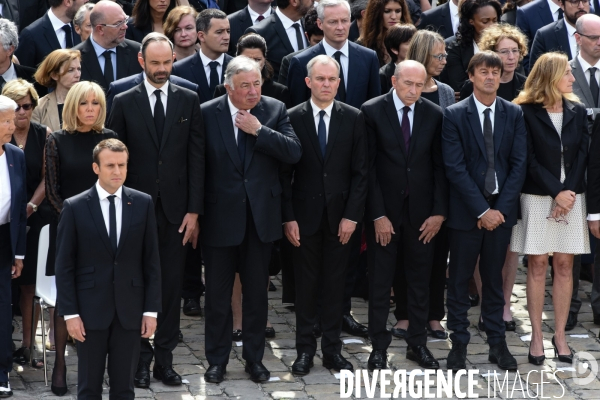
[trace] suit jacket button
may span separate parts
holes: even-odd
[[[158,178],[156,181],[157,185],[160,181]]]
[[[242,202],[246,202],[246,199],[243,199]]]
[[[485,171],[483,171],[482,170],[481,175],[485,175]]]
[[[327,177],[327,173],[324,173],[324,177]]]
[[[248,179],[244,179],[244,182],[248,182]]]
[[[406,192],[403,190],[402,189],[401,194],[404,194]]]
[[[565,165],[566,167],[570,167],[570,163],[566,163]]]
[[[162,165],[162,161],[158,161],[160,162],[157,164]]]
[[[411,171],[410,168],[407,168],[407,171],[410,172]]]
[[[565,151],[569,150],[568,149],[568,146],[564,146],[563,149]]]

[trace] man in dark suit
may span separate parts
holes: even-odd
[[[246,29],[245,33],[252,32],[257,33],[265,39],[267,44],[267,58],[274,70],[274,75],[273,80],[278,81],[279,72],[283,57],[291,53],[307,48],[308,44],[304,31],[302,19],[313,5],[314,0],[279,0],[277,9],[273,14],[256,25]]]
[[[294,247],[296,287],[296,347],[298,356],[292,367],[292,372],[297,375],[304,375],[310,372],[317,346],[313,331],[317,316],[318,299],[322,302],[321,315],[323,366],[339,371],[343,369],[353,370],[353,366],[341,354],[341,335],[344,292],[344,286],[338,283],[344,282],[351,249],[348,244],[352,235],[362,235],[356,231],[357,223],[361,221],[367,194],[367,170],[366,141],[363,118],[358,110],[334,99],[339,85],[339,64],[333,59],[325,55],[320,55],[308,62],[306,83],[311,89],[311,99],[289,110],[290,122],[302,145],[303,153],[299,162],[282,168],[281,177],[284,194],[283,213],[285,234]]]
[[[455,35],[459,25],[458,4],[458,0],[450,0],[443,4],[422,13],[418,28],[419,29],[430,29],[436,31],[445,39]]]
[[[272,242],[282,238],[281,198],[282,189],[278,176],[281,163],[294,164],[299,161],[302,151],[300,143],[290,124],[284,103],[268,97],[260,97],[261,73],[259,65],[248,57],[238,56],[230,62],[226,71],[225,85],[229,93],[201,105],[203,131],[206,150],[202,155],[201,186],[204,190],[203,201],[204,212],[200,224],[200,231],[206,279],[205,316],[206,320],[205,349],[209,367],[204,375],[206,382],[221,382],[224,378],[232,344],[231,336],[232,324],[231,297],[235,273],[239,272],[243,290],[243,357],[252,380],[262,382],[269,380],[270,374],[262,363],[265,345],[265,328],[267,320],[267,297],[268,269],[271,253]]]
[[[425,68],[416,61],[404,61],[398,65],[392,80],[394,90],[365,103],[361,110],[364,115],[367,132],[369,160],[369,191],[367,199],[365,225],[369,263],[369,333],[373,346],[368,362],[368,370],[387,369],[387,349],[393,339],[387,326],[390,304],[390,285],[396,273],[405,273],[408,283],[408,308],[409,326],[406,341],[408,346],[406,356],[424,368],[439,368],[438,363],[426,346],[427,336],[425,329],[427,322],[430,276],[433,260],[433,240],[447,214],[447,186],[441,155],[442,110],[436,105],[420,97],[427,75]]]
[[[152,375],[167,385],[181,385],[181,377],[172,369],[173,357],[172,353],[178,342],[182,280],[186,253],[186,244],[191,240],[195,244],[198,213],[202,213],[201,191],[203,143],[201,136],[201,118],[197,93],[172,84],[168,81],[170,67],[174,58],[172,44],[164,35],[154,32],[144,38],[141,51],[146,77],[143,83],[115,97],[107,126],[116,132],[130,150],[128,185],[151,195],[155,203],[159,240],[158,246],[161,262],[162,288],[162,311],[158,317],[158,328],[154,340],[155,361]],[[153,347],[144,338],[134,383],[138,387],[148,387],[150,383],[149,367],[153,357]]]
[[[517,7],[516,26],[528,37],[528,44],[530,51],[536,33],[543,27],[551,23],[563,18],[564,13],[561,7],[560,0],[535,0],[521,7]],[[529,62],[530,54],[523,59],[523,66],[527,72],[534,64]]]
[[[54,50],[62,48],[70,48],[81,42],[80,36],[75,32],[72,21],[77,11],[87,0],[49,0],[50,8],[48,12],[27,27],[23,27],[20,36],[20,43],[15,54],[21,64],[29,67],[36,68],[43,61],[46,56]]]
[[[512,229],[516,223],[520,190],[525,180],[527,155],[526,130],[521,108],[496,96],[502,68],[502,61],[496,53],[486,51],[475,54],[468,67],[469,78],[473,83],[473,95],[445,109],[442,137],[443,157],[450,188],[450,198],[447,224],[450,241],[450,257],[447,301],[448,315],[448,327],[451,331],[452,348],[447,359],[447,369],[456,371],[465,368],[466,353],[470,337],[467,313],[470,307],[468,285],[478,259],[480,264],[486,267],[480,269],[483,287],[482,316],[485,322],[490,362],[498,364],[501,369],[512,370],[517,368],[516,361],[509,351],[505,339],[505,325],[503,319],[504,297],[502,289],[502,270]]]
[[[26,170],[24,152],[10,143],[15,128],[14,123],[16,103],[7,97],[0,95],[0,161],[0,238],[0,302],[0,397],[8,397],[13,395],[9,381],[9,374],[13,368],[11,343],[12,341],[11,279],[17,278],[21,274],[25,254],[27,217]]]
[[[201,12],[196,20],[198,34],[198,38],[201,44],[201,48],[196,54],[174,64],[173,69],[173,74],[193,82],[199,86],[199,96],[201,104],[209,100],[213,99],[216,86],[223,83],[224,73],[228,64],[232,57],[226,54],[229,45],[230,33],[230,28],[229,21],[226,14],[220,10],[212,9],[208,9]]]
[[[127,18],[120,6],[111,1],[103,0],[96,4],[90,14],[90,20],[93,30],[92,35],[84,42],[74,47],[75,50],[81,51],[82,67],[81,80],[93,81],[99,84],[106,92],[111,82],[141,72],[142,68],[138,60],[138,55],[140,44],[125,38],[125,32],[127,28]]]
[[[19,65],[12,62],[13,55],[15,50],[18,46],[18,34],[16,25],[12,22],[6,19],[0,19],[0,92],[5,84],[10,81],[19,78],[35,83],[33,76],[35,72],[35,69],[28,67]]]
[[[229,20],[231,29],[228,54],[234,58],[236,55],[236,46],[239,39],[244,33],[248,27],[255,25],[273,13],[273,9],[271,6],[271,0],[248,0],[248,5],[241,10],[227,16],[228,21]]]
[[[350,8],[346,0],[325,0],[318,3],[317,10],[317,24],[324,33],[324,39],[318,44],[294,57],[291,61],[288,76],[287,85],[290,91],[291,105],[295,106],[309,99],[311,94],[304,81],[306,74],[306,65],[313,58],[318,55],[324,54],[334,58],[341,64],[340,87],[337,93],[336,99],[359,109],[365,101],[380,95],[381,91],[379,76],[379,65],[376,54],[374,51],[349,41],[348,36],[350,24]]]
[[[78,398],[101,398],[107,355],[111,398],[135,398],[133,380],[139,355],[140,337],[149,338],[156,330],[156,318],[161,306],[161,278],[154,206],[150,195],[123,186],[127,173],[128,151],[126,146],[117,139],[108,139],[99,143],[93,150],[93,168],[98,177],[96,185],[83,193],[65,200],[58,227],[56,281],[60,314],[64,316],[69,334],[77,340],[78,356]]]
[[[585,1],[579,1],[576,5],[567,0],[560,0],[564,11],[564,18],[550,24],[540,29],[535,35],[531,48],[529,63],[529,71],[534,65],[538,58],[544,53],[552,51],[561,51],[566,53],[570,61],[577,53],[577,45],[575,36],[576,30],[576,22],[578,18],[590,12],[590,3]]]
[[[224,11],[227,14],[232,14],[244,8],[248,3],[243,0],[211,0],[215,1],[219,9]],[[201,1],[208,2],[208,0],[199,0]]]
[[[47,11],[49,7],[48,0],[18,0],[19,18],[19,22],[18,27],[20,33],[25,28],[32,24],[36,20],[44,16]]]

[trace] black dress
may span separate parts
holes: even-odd
[[[439,105],[439,90],[436,90],[432,92],[423,92],[421,93],[421,97],[422,97],[433,102],[434,104]]]
[[[56,231],[56,222],[60,213],[64,200],[91,188],[98,179],[92,168],[93,159],[92,154],[94,148],[100,141],[111,138],[118,138],[116,133],[108,129],[103,129],[102,133],[88,132],[79,132],[69,133],[63,130],[56,131],[49,135],[46,144],[46,196],[54,212],[55,218],[51,227],[50,249],[49,251],[46,272],[48,276],[54,275],[54,266]]]
[[[50,223],[51,217],[51,210],[46,198],[38,206],[38,211],[32,214],[27,220],[27,225],[29,229],[27,233],[26,246],[26,252],[24,262],[24,267],[20,277],[15,280],[15,284],[22,285],[33,285],[36,281],[36,275],[38,251],[39,235],[42,227]],[[26,167],[26,178],[27,200],[31,199],[42,179],[44,149],[46,138],[47,127],[31,121],[24,149]],[[17,146],[14,135],[10,143]]]

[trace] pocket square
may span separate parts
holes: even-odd
[[[186,119],[182,117],[178,120],[178,123],[182,123],[188,120],[189,119]]]

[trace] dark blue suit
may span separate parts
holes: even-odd
[[[536,32],[543,27],[555,21],[554,20],[547,0],[536,0],[522,7],[517,7],[516,26],[527,36],[528,40],[529,48],[531,48]],[[523,65],[526,70],[529,71],[529,56],[526,56],[523,61]]]
[[[348,41],[349,50],[348,75],[345,79],[346,85],[346,99],[345,103],[356,108],[360,109],[363,103],[381,94],[381,88],[379,76],[379,63],[375,52],[362,46]],[[287,84],[291,97],[290,108],[310,99],[311,93],[305,82],[305,78],[307,75],[307,70],[306,66],[311,59],[317,56],[326,54],[322,41],[320,43],[300,53],[291,59],[287,80]]]
[[[450,261],[447,305],[448,309],[448,328],[454,331],[451,339],[467,345],[470,339],[467,312],[470,306],[468,295],[468,282],[473,273],[479,255],[483,288],[482,314],[486,327],[488,344],[495,345],[505,339],[505,328],[502,318],[504,303],[502,287],[502,270],[512,227],[516,224],[519,196],[526,174],[527,148],[527,134],[521,108],[498,97],[495,104],[493,131],[495,153],[494,158],[498,195],[494,198],[485,200],[484,192],[487,158],[481,121],[472,95],[466,99],[445,109],[442,133],[442,150],[449,186],[449,211],[446,223],[449,230],[451,256]],[[504,214],[505,222],[492,231],[477,228],[478,217],[491,208]]]
[[[0,351],[0,382],[8,382],[8,374],[12,369],[12,351],[11,344],[12,340],[11,277],[11,268],[15,261],[15,256],[25,256],[27,215],[26,210],[27,203],[26,184],[26,165],[23,151],[8,143],[3,146],[6,155],[0,162],[7,162],[11,193],[10,224],[0,225]]]
[[[179,61],[174,64],[172,73],[177,76],[185,79],[199,86],[197,92],[199,96],[200,104],[213,99],[215,93],[210,91],[208,81],[200,55],[197,52],[195,55],[188,57],[183,60]],[[223,83],[226,69],[228,64],[232,57],[225,53],[223,62],[221,78],[221,83]]]
[[[544,27],[537,32],[531,46],[531,50],[529,56],[529,70],[531,70],[540,56],[547,52],[557,51],[564,52],[571,61],[574,56],[571,52],[565,20],[563,18]]]
[[[113,100],[115,96],[128,90],[140,84],[144,79],[144,72],[138,74],[119,79],[110,83],[106,97],[106,101],[107,111],[110,112]],[[187,80],[174,75],[171,75],[169,79],[171,83],[192,90],[200,95],[199,86],[196,84]]]

